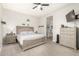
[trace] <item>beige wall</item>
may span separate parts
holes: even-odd
[[[68,23],[66,20],[66,19],[65,15],[70,11],[73,9],[74,9],[76,14],[79,13],[79,4],[70,4],[64,7],[62,7],[62,8],[48,14],[48,15],[41,17],[40,21],[41,20],[40,22],[42,22],[40,23],[46,26],[46,18],[49,16],[53,16],[53,41],[56,42],[56,35],[59,34],[60,34],[60,30],[61,24],[64,24],[65,26],[74,27],[74,22],[72,22]],[[79,27],[79,19],[77,22],[77,26]],[[46,27],[43,29],[45,30],[44,33],[46,33]]]
[[[15,27],[18,25],[21,25],[22,23],[26,23],[26,19],[30,19],[31,23],[30,21],[30,26],[33,26],[35,29],[35,31],[38,30],[38,26],[40,25],[44,25],[44,29],[42,31],[46,36],[46,18],[49,16],[53,16],[53,41],[57,42],[56,41],[56,35],[59,34],[60,34],[60,30],[61,24],[63,24],[67,26],[73,27],[74,26],[74,22],[67,23],[65,15],[70,11],[73,9],[75,10],[76,14],[79,13],[79,4],[69,4],[57,10],[53,11],[47,15],[45,15],[41,17],[37,18],[37,17],[24,14],[20,13],[19,13],[15,11],[4,9],[4,14],[3,12],[4,16],[3,18],[7,23],[8,24],[4,25],[4,34],[2,35],[5,35],[5,33],[10,32],[13,28],[14,33],[16,31]],[[79,21],[77,21],[77,26],[79,26],[78,23],[79,25]]]
[[[16,26],[19,26],[23,24],[21,23],[25,23],[27,26],[27,21],[25,20],[30,19],[30,23],[29,21],[30,26],[34,27],[34,31],[38,30],[38,25],[39,21],[38,23],[38,18],[34,16],[32,16],[25,14],[14,11],[6,9],[4,9],[4,14],[3,12],[4,17],[3,18],[6,22],[7,24],[3,26],[4,28],[3,32],[4,31],[3,35],[4,37],[6,33],[11,32],[11,31],[16,32]]]

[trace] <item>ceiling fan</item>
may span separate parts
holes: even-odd
[[[40,10],[43,10],[43,7],[41,6],[49,6],[49,4],[47,3],[32,3],[36,5],[37,6],[35,6],[31,9],[35,9],[39,6],[40,6]]]

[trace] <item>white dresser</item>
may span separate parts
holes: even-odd
[[[78,40],[79,42],[79,36],[78,38],[79,34],[78,36],[79,32],[78,34],[79,30],[78,28],[64,28],[64,27],[60,29],[60,44],[65,46],[70,47],[76,49],[79,47]]]

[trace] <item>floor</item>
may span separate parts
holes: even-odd
[[[5,46],[4,45],[0,54],[2,56],[78,56],[79,54],[79,50],[75,50],[70,48],[65,47],[55,43],[53,43],[50,41],[48,41],[48,42],[44,44],[33,48],[25,51],[21,51],[23,50],[19,47],[18,43],[10,44],[9,44]]]

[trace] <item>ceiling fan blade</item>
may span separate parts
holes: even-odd
[[[43,6],[49,6],[49,4],[40,4]]]
[[[39,5],[42,3],[35,3],[33,4]]]
[[[34,7],[32,8],[34,9],[38,7],[36,6]]]

